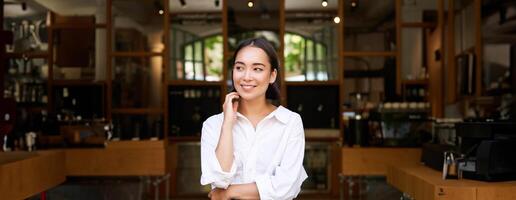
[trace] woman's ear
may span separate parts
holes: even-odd
[[[275,68],[271,73],[270,78],[270,82],[269,80],[270,84],[274,83],[277,77],[277,71]]]

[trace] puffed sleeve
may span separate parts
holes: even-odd
[[[300,191],[302,183],[307,177],[307,175],[303,167],[303,163],[305,144],[304,130],[301,119],[298,114],[293,120],[296,120],[291,124],[292,128],[287,131],[293,131],[289,134],[292,136],[285,140],[286,144],[285,149],[280,161],[269,174],[258,175],[255,180],[259,193],[261,199],[275,199],[273,200],[282,199],[294,199]]]
[[[221,188],[226,189],[231,184],[236,172],[237,165],[239,158],[235,153],[231,168],[229,172],[223,171],[217,158],[215,152],[218,142],[220,134],[222,122],[218,122],[212,118],[205,121],[203,124],[201,140],[201,167],[202,173],[200,182],[203,185],[211,184],[212,188]]]

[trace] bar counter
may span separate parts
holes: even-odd
[[[0,152],[0,189],[1,199],[24,199],[45,191],[59,185],[65,181],[67,176],[163,176],[170,172],[172,164],[170,159],[166,159],[166,154],[173,150],[169,147],[165,147],[164,141],[125,141],[121,142],[111,142],[104,148],[65,149],[47,150],[28,152]]]
[[[441,172],[422,165],[413,164],[415,165],[407,165],[403,166],[399,165],[392,165],[388,167],[387,178],[388,183],[392,185],[411,197],[412,198],[420,200],[512,200],[516,199],[516,181],[496,182],[485,182],[466,179],[456,180],[443,180],[441,177]]]

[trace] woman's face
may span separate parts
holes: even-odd
[[[243,100],[253,100],[259,98],[265,98],[266,91],[270,83],[274,83],[276,76],[276,70],[271,72],[272,68],[267,55],[262,49],[252,46],[246,46],[239,51],[236,56],[232,74],[235,89]]]

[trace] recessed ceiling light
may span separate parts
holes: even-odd
[[[322,0],[322,3],[321,3],[323,7],[327,7],[328,5],[328,4],[327,0]]]
[[[334,21],[336,24],[340,23],[340,17],[336,16],[335,18],[334,16]]]
[[[252,8],[254,6],[254,2],[251,0],[249,0],[247,5],[248,5],[249,8]]]

